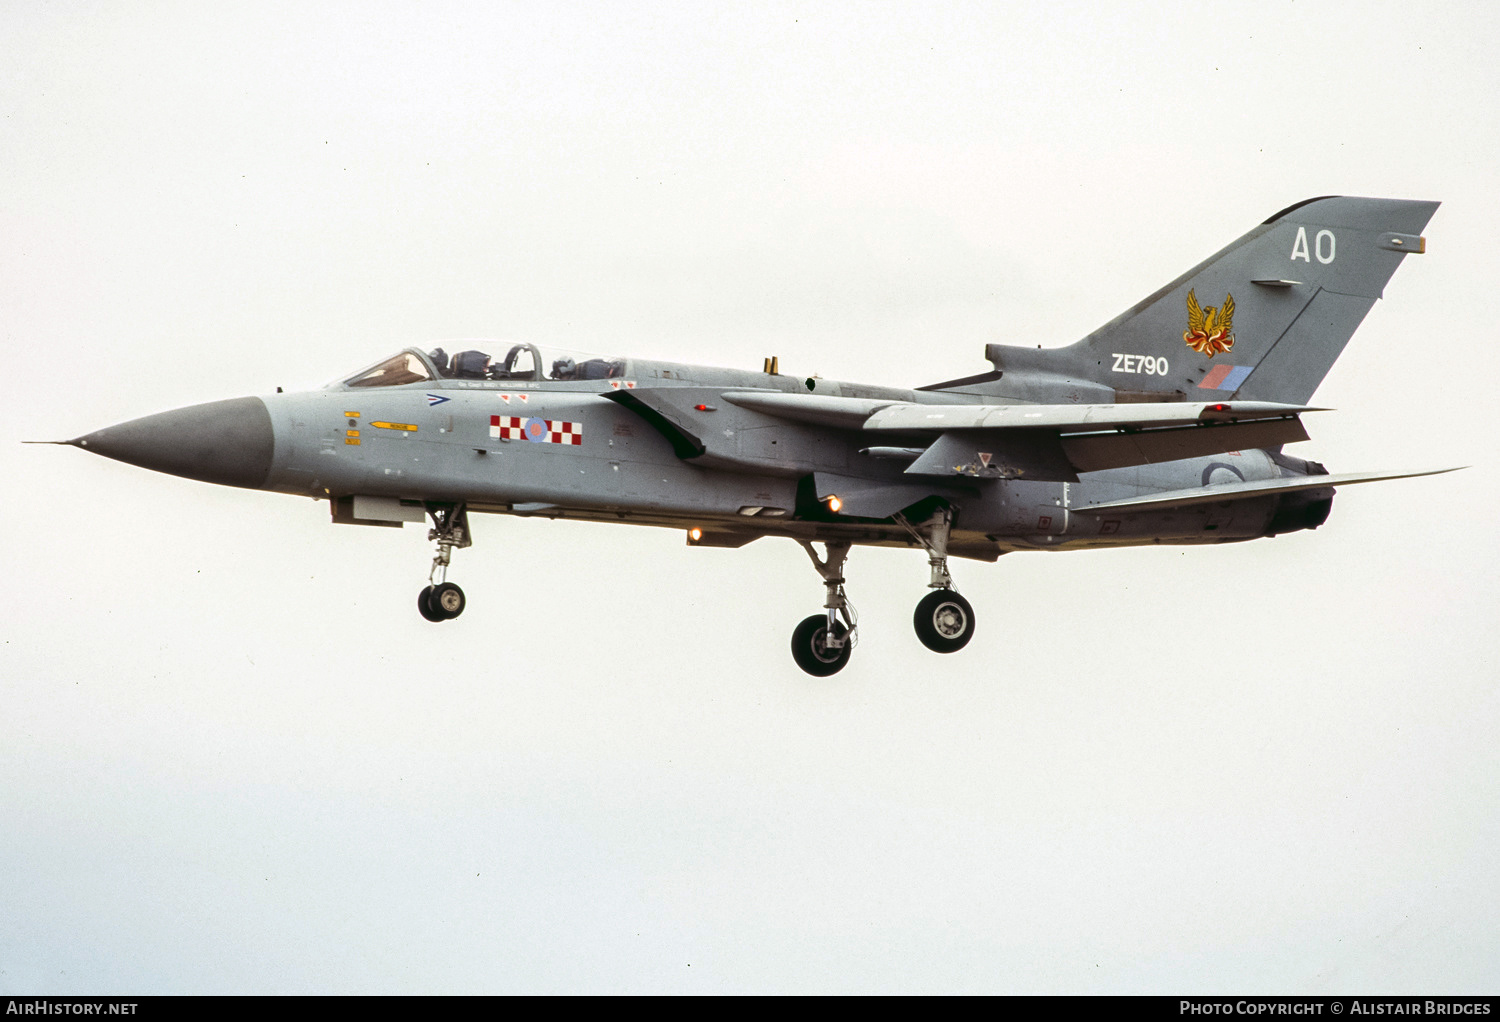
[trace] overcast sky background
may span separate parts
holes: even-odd
[[[0,338],[8,371],[0,443],[0,992],[1495,992],[1500,976],[1500,800],[1494,396],[1500,14],[1483,3],[1027,4],[69,4],[0,4]],[[1442,200],[1424,256],[1408,258],[1321,389],[1300,454],[1342,471],[1473,465],[1461,474],[1342,489],[1323,529],[1228,547],[1014,555],[953,570],[979,617],[974,643],[948,658],[921,648],[910,622],[928,575],[919,552],[855,550],[847,571],[862,638],[847,670],[818,681],[792,664],[790,630],[821,605],[822,586],[798,546],[768,539],[738,551],[688,549],[678,532],[484,517],[451,571],[471,600],[463,618],[433,627],[415,613],[432,554],[423,531],[332,527],[325,503],[185,481],[58,447],[21,447],[195,402],[320,385],[408,344],[480,336],[741,367],[913,386],[986,370],[985,343],[1070,343],[1289,203],[1330,193]]]

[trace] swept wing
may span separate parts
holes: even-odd
[[[1321,489],[1361,483],[1441,474],[1459,470],[1455,468],[1402,472],[1332,474],[1213,485],[1207,487],[1157,493],[1149,496],[1070,507],[1071,512],[1085,514],[1099,514],[1124,511],[1160,511],[1202,504],[1248,499],[1270,495]]]
[[[921,438],[927,446],[906,470],[907,474],[1076,481],[1077,473],[1169,461],[1243,449],[1267,447],[1308,439],[1298,415],[1321,408],[1257,401],[1126,404],[923,404],[897,401],[731,390],[722,399],[742,408],[800,423],[868,432],[888,442],[894,436]]]

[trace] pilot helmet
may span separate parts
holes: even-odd
[[[463,378],[471,378],[480,379],[484,378],[490,359],[487,353],[476,350],[470,350],[457,353],[453,356],[452,363],[453,375]]]

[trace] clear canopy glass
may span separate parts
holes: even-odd
[[[488,351],[477,349],[462,350],[450,355],[441,347],[428,352],[408,349],[342,381],[344,386],[355,388],[394,386],[444,379],[507,381],[559,381],[602,380],[624,376],[625,360],[557,349],[542,349],[527,342],[508,345],[502,356],[493,359]]]
[[[363,388],[393,386],[423,382],[433,379],[432,369],[415,350],[406,350],[385,360],[345,381],[345,385],[352,388]]]

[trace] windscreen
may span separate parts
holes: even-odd
[[[345,381],[345,385],[352,388],[367,388],[393,386],[422,382],[432,379],[432,375],[423,360],[414,352],[404,351]]]

